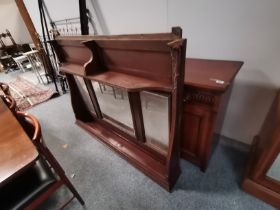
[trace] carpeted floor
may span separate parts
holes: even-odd
[[[222,138],[211,159],[209,167],[206,173],[202,173],[198,168],[187,162],[182,160],[181,163],[182,173],[172,193],[167,192],[155,183],[102,144],[95,140],[80,128],[74,124],[75,120],[73,114],[70,101],[69,94],[64,95],[37,106],[28,111],[35,115],[40,120],[45,140],[47,144],[59,161],[74,184],[86,202],[86,208],[81,207],[77,200],[73,200],[65,209],[151,209],[155,210],[174,209],[233,209],[256,210],[273,209],[272,207],[243,192],[240,188],[240,184],[246,163],[246,159],[248,152],[248,147],[224,138]],[[58,191],[58,192],[42,205],[40,209],[56,209],[60,202],[64,201],[65,197],[70,195],[65,187]]]

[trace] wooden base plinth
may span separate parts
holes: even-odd
[[[181,172],[179,166],[174,170],[172,171],[172,175],[168,177],[168,173],[166,165],[154,159],[149,155],[139,148],[135,147],[132,143],[121,137],[112,131],[109,131],[102,126],[97,122],[87,122],[87,123],[77,120],[76,122],[77,124],[99,140],[101,142],[108,146],[123,158],[129,162],[134,166],[152,179],[165,189],[168,191],[171,191],[179,176]]]
[[[256,197],[273,206],[277,208],[278,209],[280,209],[280,194],[277,193],[273,191],[268,188],[264,187],[264,186],[257,183],[250,179],[246,178],[243,182],[242,185],[242,189],[246,192]]]

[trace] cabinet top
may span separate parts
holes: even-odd
[[[225,91],[232,82],[242,66],[244,62],[238,61],[212,60],[204,59],[190,58],[186,58],[185,67],[185,75],[184,82],[186,86],[190,86],[198,88],[206,89],[214,91]]]

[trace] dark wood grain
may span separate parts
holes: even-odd
[[[143,116],[142,112],[140,96],[139,92],[133,92],[135,93],[129,92],[128,93],[128,97],[131,109],[132,114],[132,118],[135,131],[136,138],[138,141],[145,142],[146,139],[145,134],[144,124],[143,120]]]
[[[84,73],[84,67],[80,65],[70,63],[72,64],[63,64],[60,68],[61,71],[71,74],[81,76],[87,79],[97,81],[105,84],[108,85],[119,88],[122,88],[128,91],[138,91],[142,89],[160,90],[165,91],[170,91],[171,89],[171,83],[165,82],[161,82],[146,78],[127,74],[119,72],[115,69],[111,71],[110,70],[105,72],[94,74],[96,75],[89,76],[85,76]]]
[[[179,158],[180,160],[180,130],[181,126],[185,62],[186,40],[181,38],[182,31],[178,28],[174,28],[174,33],[164,34],[159,34],[111,36],[90,36],[68,37],[58,37],[54,44],[62,63],[60,70],[66,73],[71,92],[71,101],[78,124],[97,137],[103,142],[111,147],[126,159],[166,189],[171,190],[175,183],[180,173]],[[121,124],[108,123],[106,116],[100,117],[92,115],[93,119],[88,122],[89,117],[74,80],[72,75],[78,75],[87,80],[86,84],[95,107],[97,108],[96,113],[99,112],[94,90],[90,81],[96,81],[109,86],[123,89],[128,92],[135,132],[135,136],[129,135],[125,129],[120,129]],[[143,91],[160,91],[170,95],[170,128],[169,143],[165,156],[145,143],[145,133],[139,93]]]
[[[38,156],[38,153],[35,147],[15,117],[9,109],[1,99],[0,100],[0,160],[0,186],[14,177],[13,176],[19,173],[35,161]]]
[[[231,88],[234,79],[244,62],[236,61],[210,60],[204,59],[187,58],[185,65],[185,77],[184,82],[185,86],[184,91],[184,102],[182,127],[181,148],[181,157],[199,166],[202,171],[206,171],[210,157],[210,154],[212,150],[214,132],[219,130],[222,127],[224,116],[230,96]]]
[[[252,143],[245,176],[242,186],[243,190],[270,204],[279,209],[280,207],[280,181],[268,176],[267,173],[278,156],[280,152],[280,123],[280,92],[279,90],[271,107],[267,116],[259,133],[254,139],[253,143]]]
[[[193,87],[198,88],[206,89],[212,91],[225,91],[227,87],[231,84],[241,67],[242,67],[243,63],[242,61],[233,61],[217,60],[201,59],[191,58],[187,58],[185,64],[186,68],[185,81],[185,85]],[[216,83],[215,80],[220,80],[225,82],[222,84]]]
[[[81,121],[77,121],[77,124],[83,128],[87,131],[92,135],[115,151],[132,164],[147,175],[153,179],[166,189],[170,191],[170,185],[168,181],[163,174],[166,174],[166,168],[164,163],[163,165],[160,161],[156,160],[142,150],[135,147],[123,138],[120,137],[114,133],[97,123],[85,123]]]
[[[155,80],[143,78],[144,77],[139,77],[118,72],[114,70],[115,71],[110,71],[94,75],[95,76],[88,76],[85,78],[92,80],[100,82],[114,87],[121,88],[122,88],[128,91],[133,92],[141,90],[155,90],[170,91],[172,87],[171,83],[155,81]]]

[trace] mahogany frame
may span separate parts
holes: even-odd
[[[245,177],[243,181],[242,186],[243,190],[270,204],[280,210],[280,180],[276,180],[266,175],[268,171],[273,164],[275,160],[280,153],[280,123],[280,91],[278,94],[268,114],[259,134],[255,137],[251,147],[250,156],[247,167]]]
[[[113,36],[92,36],[58,37],[52,43],[55,50],[61,63],[60,70],[64,72],[69,83],[72,105],[76,119],[76,123],[120,155],[167,190],[171,190],[180,174],[180,168],[179,164],[180,154],[180,131],[182,112],[182,105],[185,65],[186,39],[182,39],[182,30],[178,27],[172,28],[172,33],[152,34],[119,35]],[[160,91],[167,93],[171,96],[170,105],[170,120],[169,143],[167,155],[165,156],[145,145],[145,134],[140,99],[140,90]],[[110,86],[125,89],[128,93],[129,101],[131,109],[136,138],[133,138],[102,119],[102,115],[94,90],[91,84],[90,80],[100,82]],[[74,79],[74,75],[83,77],[93,104],[95,108],[96,115],[92,114],[87,108],[83,100]]]

